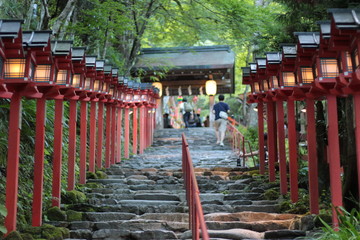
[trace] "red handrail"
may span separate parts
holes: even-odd
[[[186,196],[187,202],[189,209],[189,225],[192,232],[192,240],[200,240],[200,234],[199,229],[201,229],[201,235],[203,240],[209,240],[209,237],[206,224],[204,218],[203,211],[200,199],[200,194],[191,158],[187,141],[184,132],[182,135],[182,168],[183,176],[186,192]]]
[[[229,121],[227,125],[228,132],[230,133],[231,137],[231,145],[233,150],[239,157],[238,166],[240,166],[240,158],[244,159],[243,160],[243,164],[244,166],[247,158],[247,157],[251,156],[252,159],[254,163],[254,166],[256,166],[255,160],[254,156],[255,154],[252,150],[249,142],[245,140],[245,138],[235,126],[235,124],[239,125],[238,124],[235,120],[231,119],[229,119]],[[247,153],[246,144],[247,142],[249,153]]]

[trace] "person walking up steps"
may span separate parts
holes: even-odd
[[[218,100],[219,98],[219,102],[215,104],[213,108],[213,112],[215,115],[215,121],[214,125],[216,133],[217,142],[216,143],[221,145],[219,146],[224,146],[223,139],[224,141],[225,136],[227,121],[227,114],[229,113],[230,109],[228,104],[224,102],[223,102],[225,98],[224,95],[219,95]]]
[[[185,126],[185,128],[188,128],[189,126],[189,121],[191,114],[192,110],[193,112],[193,107],[191,103],[186,101],[188,100],[185,98],[184,97],[183,102],[181,109],[182,108],[181,110],[183,114],[183,119]]]

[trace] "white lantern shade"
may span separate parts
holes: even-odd
[[[51,65],[38,65],[36,68],[34,80],[37,82],[48,82],[50,81],[51,73]]]
[[[26,60],[24,59],[7,59],[5,62],[5,78],[9,79],[14,78],[23,78],[25,74],[25,64]]]
[[[78,88],[80,87],[81,81],[81,75],[79,74],[74,74],[73,77],[72,82],[72,86]]]
[[[208,80],[207,82],[206,80],[206,84],[205,86],[207,95],[215,95],[217,91],[217,84],[215,80]]]

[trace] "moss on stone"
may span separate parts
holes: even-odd
[[[70,238],[70,230],[64,227],[59,227],[57,228],[61,231],[63,238]]]
[[[42,230],[41,227],[37,227],[30,226],[26,227],[23,231],[23,232],[31,235],[32,237],[37,238],[41,238],[41,234]]]
[[[72,210],[68,210],[67,212],[66,210],[67,220],[67,221],[71,222],[72,221],[81,221],[82,219],[82,214],[83,213]]]
[[[255,175],[259,175],[259,170],[252,170],[245,173],[252,176]]]
[[[66,220],[66,216],[65,212],[61,210],[57,207],[55,207],[57,206],[53,207],[47,210],[47,216],[50,221],[64,221]]]
[[[86,178],[89,179],[97,179],[98,177],[96,173],[88,171],[86,174]]]
[[[264,194],[264,198],[267,200],[276,200],[278,199],[280,194],[277,190],[273,189],[270,189],[266,190]]]
[[[107,179],[108,177],[106,173],[102,171],[98,170],[100,171],[96,171],[97,178],[100,179]]]
[[[79,191],[73,190],[69,191],[62,195],[63,203],[68,204],[84,203],[86,200],[86,195],[83,193]]]
[[[93,206],[93,205],[88,204],[84,203],[80,204],[76,204],[68,205],[67,208],[69,210],[71,210],[83,212],[95,212],[95,210]]]
[[[34,240],[33,236],[29,233],[25,233],[21,234],[23,240]]]
[[[18,231],[14,231],[12,232],[6,236],[3,240],[23,240],[22,236],[21,235]]]
[[[102,184],[93,182],[88,182],[90,183],[86,183],[85,186],[85,187],[90,188],[101,188],[104,186]]]
[[[49,240],[62,240],[63,238],[63,234],[60,228],[58,228],[54,226],[48,224],[44,224],[41,228],[42,228],[42,237]]]
[[[232,176],[231,175],[230,180],[238,180],[252,178],[252,176],[247,174],[240,174],[242,175],[238,175]]]

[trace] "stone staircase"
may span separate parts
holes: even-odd
[[[181,170],[181,130],[167,129],[156,132],[154,145],[143,154],[135,156],[107,169],[108,179],[96,179],[87,181],[101,183],[102,187],[93,189],[87,193],[88,203],[73,207],[75,210],[83,212],[83,220],[68,223],[62,222],[55,225],[65,226],[70,229],[70,239],[114,240],[119,239],[142,240],[191,239],[191,232],[189,228],[188,208],[186,203]],[[241,169],[236,168],[236,162],[229,148],[215,145],[215,139],[213,130],[208,128],[195,128],[185,131],[188,140],[200,191],[202,204],[211,239],[293,239],[297,236],[304,235],[304,231],[292,230],[300,227],[294,223],[299,222],[299,217],[291,214],[278,214],[279,208],[277,201],[269,201],[263,199],[264,188],[255,185],[253,178],[231,179],[242,174]]]

